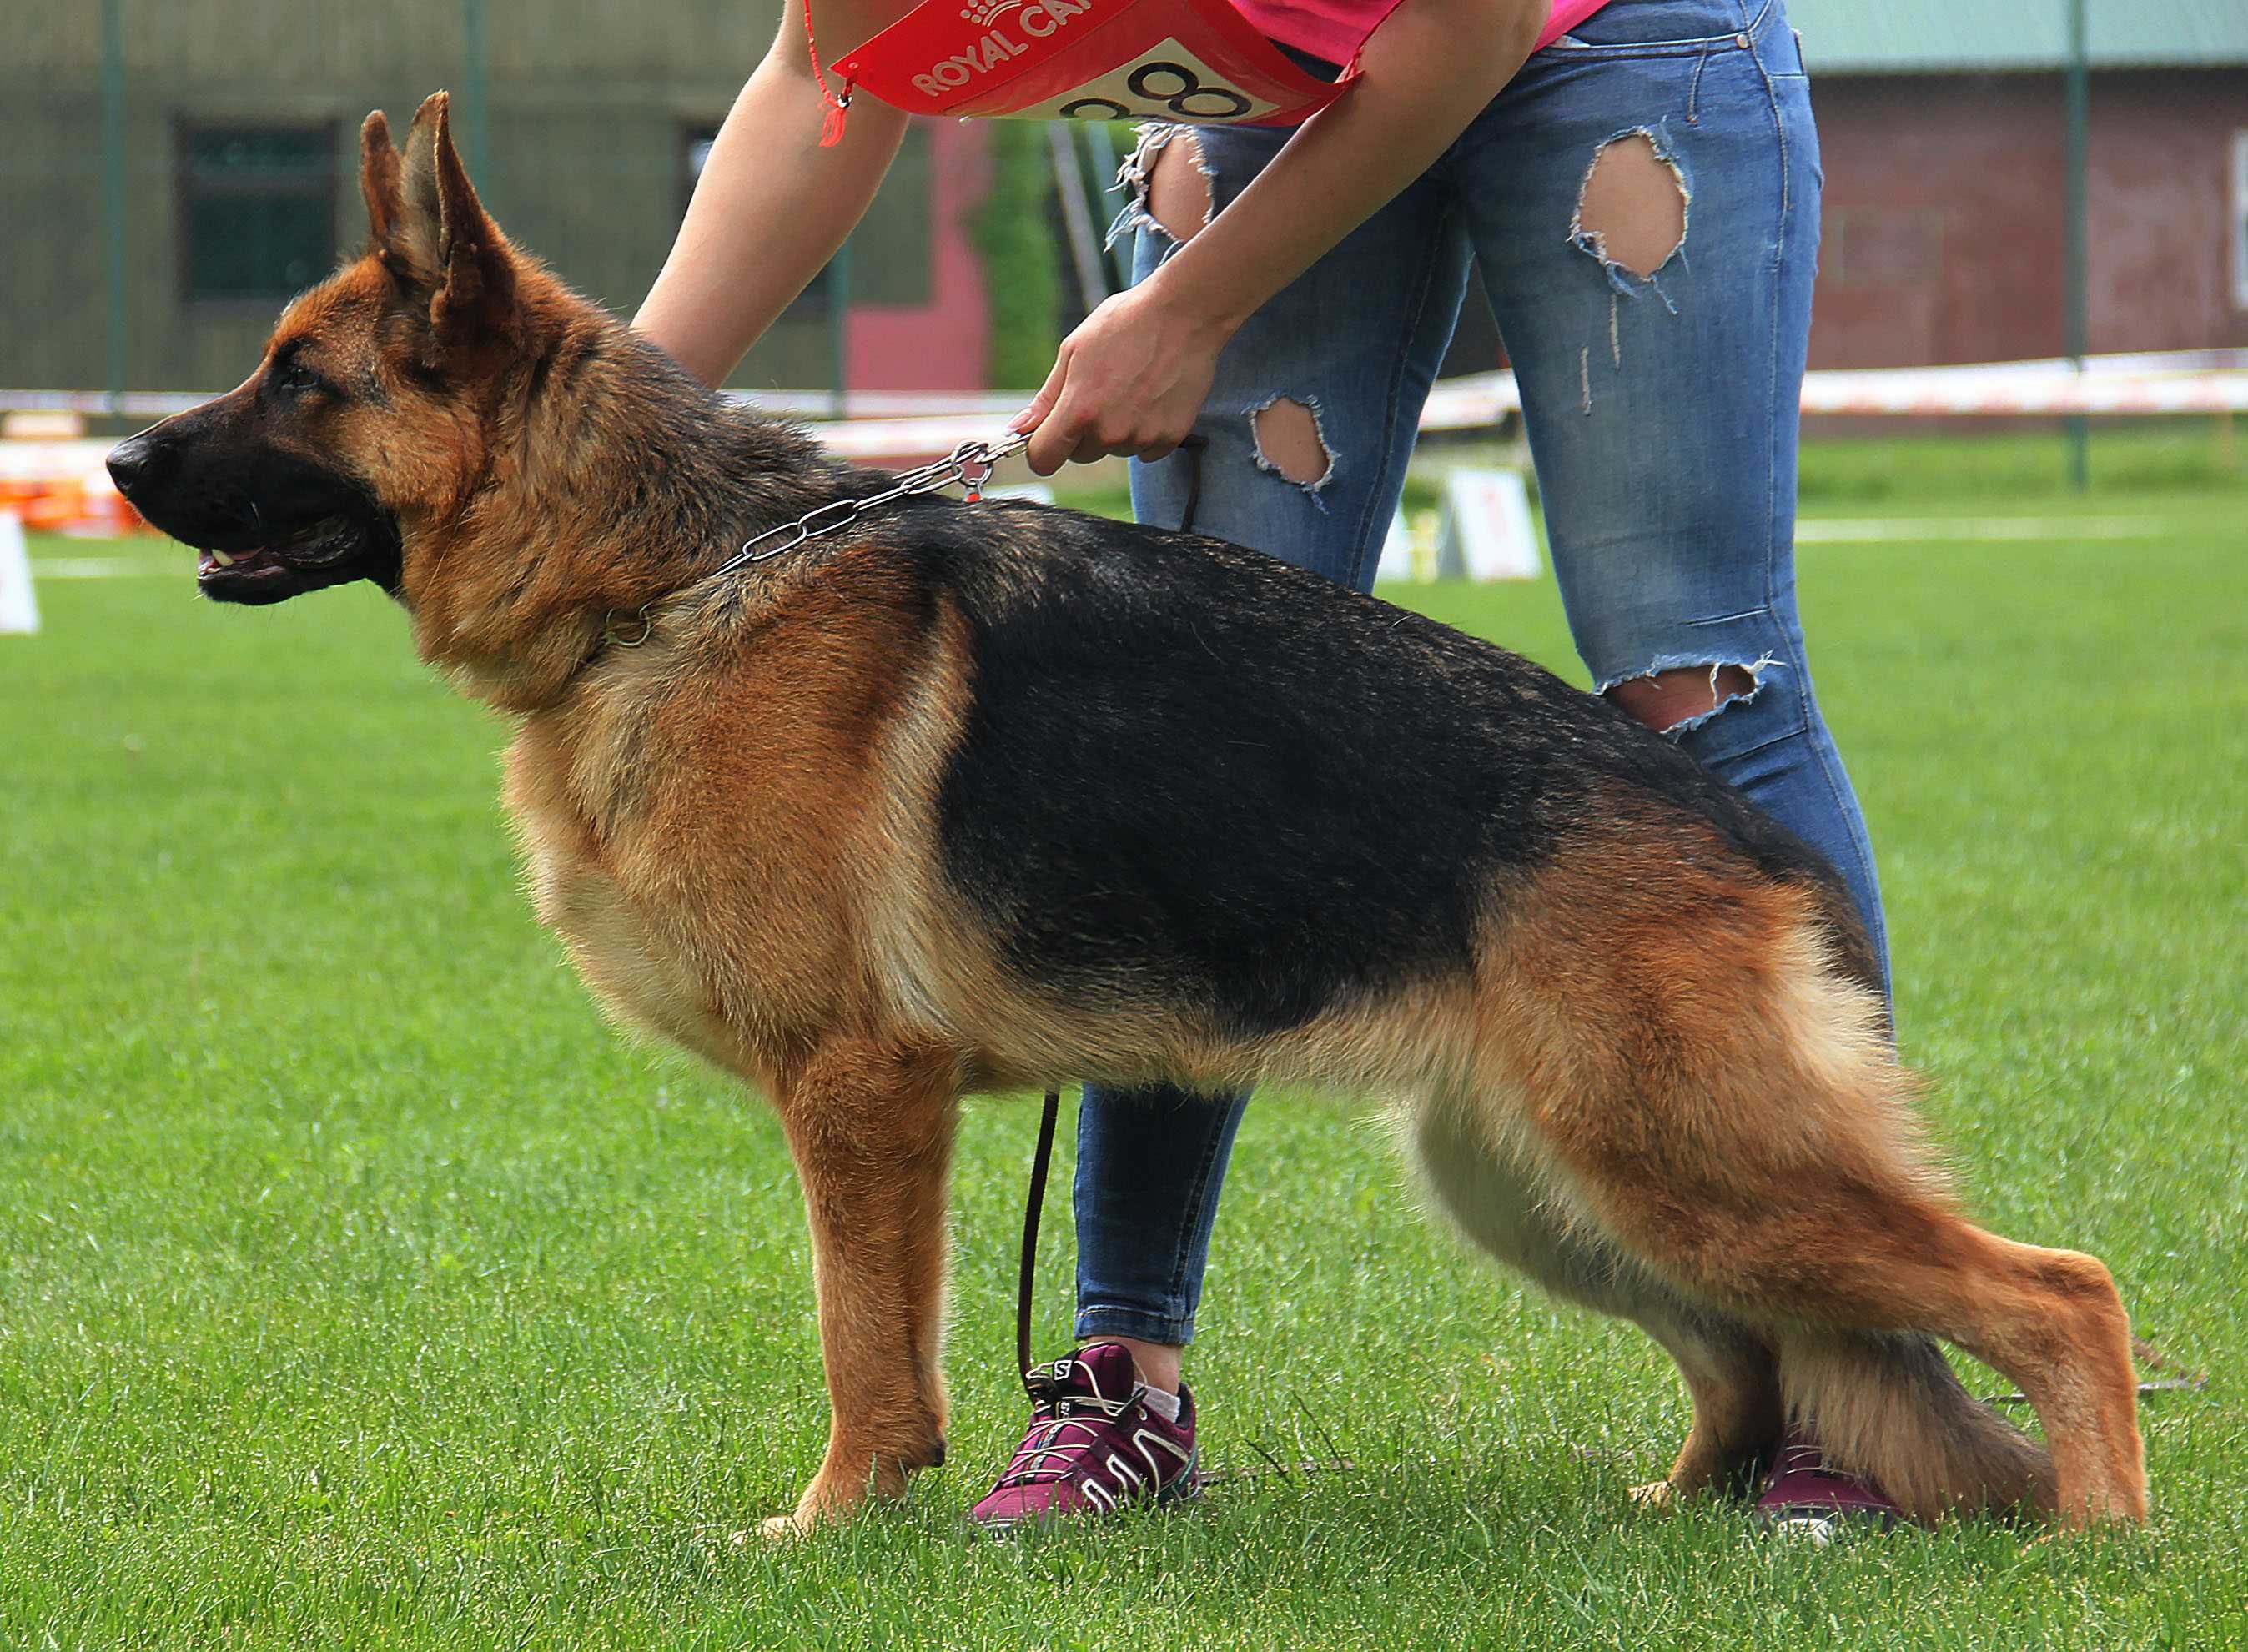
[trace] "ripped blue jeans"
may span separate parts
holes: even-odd
[[[1255,316],[1227,346],[1197,428],[1208,441],[1196,526],[1367,590],[1399,500],[1423,400],[1451,337],[1474,258],[1518,376],[1555,568],[1575,644],[1599,688],[1676,668],[1744,667],[1755,687],[1673,733],[1684,747],[1827,856],[1848,883],[1887,965],[1873,857],[1852,787],[1815,701],[1796,604],[1792,547],[1799,412],[1820,222],[1820,160],[1802,60],[1779,0],[1614,0],[1573,34],[1537,54],[1436,164]],[[1227,1156],[1244,1101],[1089,1089],[1080,1111],[1074,1198],[1079,1247],[1077,1335],[1189,1341]],[[1176,245],[1144,208],[1144,179],[1161,164],[1200,164],[1216,211],[1239,195],[1288,137],[1282,130],[1217,126],[1152,130],[1125,172],[1137,188],[1135,276],[1144,278]],[[1676,194],[1654,247],[1628,267],[1614,197],[1587,189],[1608,145],[1620,162]],[[1134,467],[1134,506],[1141,521],[1175,525],[1186,500],[1190,455]],[[1317,445],[1288,456],[1259,449],[1258,413],[1278,399],[1315,414]]]

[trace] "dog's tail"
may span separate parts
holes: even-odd
[[[2020,1507],[2049,1512],[2055,1504],[2055,1471],[2046,1450],[1967,1392],[1935,1342],[1919,1334],[1821,1333],[1812,1338],[1782,1340],[1779,1362],[1782,1395],[1790,1419],[1809,1423],[1833,1466],[1874,1481],[1913,1518],[1925,1521],[1952,1514]]]

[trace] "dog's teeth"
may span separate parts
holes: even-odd
[[[221,568],[229,568],[234,564],[235,558],[223,550],[215,550],[211,552],[214,559]]]

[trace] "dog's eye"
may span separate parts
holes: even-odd
[[[292,393],[303,393],[324,388],[324,382],[318,374],[299,362],[292,361],[285,365],[277,378],[278,387]]]

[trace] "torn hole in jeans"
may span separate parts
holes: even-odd
[[[1647,727],[1673,736],[1691,732],[1733,706],[1751,702],[1763,690],[1766,673],[1785,666],[1767,652],[1752,660],[1692,659],[1672,657],[1660,658],[1638,672],[1602,682],[1597,691]]]
[[[1251,427],[1254,457],[1258,468],[1284,478],[1315,497],[1330,482],[1334,472],[1334,458],[1326,441],[1317,401],[1276,395],[1246,410]]]
[[[1651,283],[1662,268],[1682,251],[1687,236],[1690,196],[1683,173],[1655,128],[1641,128],[1614,136],[1598,146],[1582,182],[1568,235],[1572,242],[1600,263],[1621,290],[1633,292],[1631,283]]]
[[[1121,237],[1146,229],[1160,232],[1170,243],[1162,255],[1167,257],[1208,225],[1215,209],[1215,170],[1203,157],[1198,139],[1189,126],[1153,123],[1141,126],[1135,146],[1119,167],[1115,182],[1126,193],[1126,204],[1109,227],[1104,245],[1113,247]],[[1182,145],[1183,159],[1166,161],[1166,156]],[[1195,181],[1200,181],[1198,201]]]

